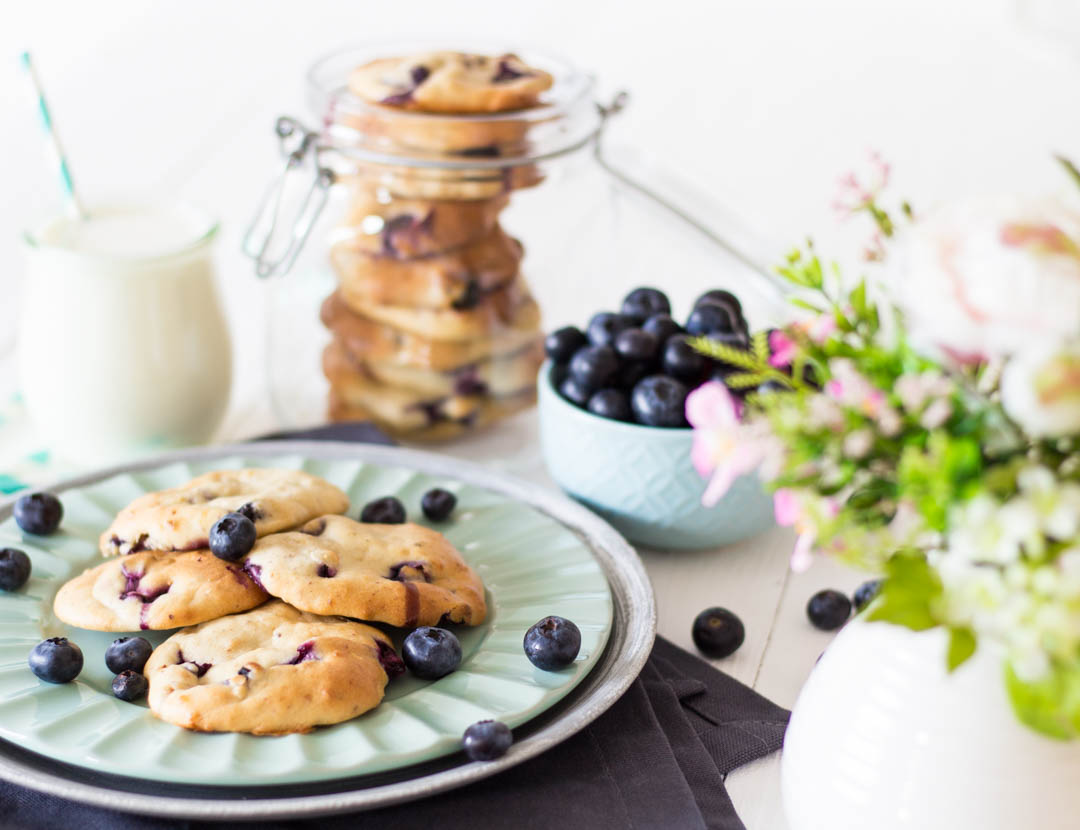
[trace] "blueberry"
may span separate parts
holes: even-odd
[[[682,327],[668,314],[657,314],[648,318],[642,325],[642,329],[655,335],[660,343],[666,342],[670,337],[683,332]]]
[[[433,627],[421,627],[416,629],[405,638],[402,650],[402,657],[407,668],[418,678],[428,680],[438,679],[456,670],[461,663],[462,651],[458,638],[451,632],[445,629]]]
[[[579,349],[572,357],[569,366],[569,375],[577,381],[580,386],[590,391],[594,391],[606,385],[615,374],[619,367],[619,362],[613,347],[606,345],[591,345]]]
[[[621,311],[624,316],[636,319],[639,323],[656,314],[670,314],[670,302],[665,294],[655,288],[643,287],[631,291],[625,298],[622,305]]]
[[[142,673],[131,670],[124,670],[115,677],[111,686],[114,696],[121,700],[129,702],[134,701],[142,697],[147,693],[148,687],[147,679]]]
[[[141,673],[153,649],[152,645],[145,639],[141,637],[122,637],[113,641],[105,652],[105,663],[109,670],[115,674],[119,674],[126,671],[132,671]]]
[[[406,522],[406,511],[400,500],[392,496],[387,496],[369,502],[363,507],[360,517],[360,521],[366,523],[393,524],[401,524]]]
[[[694,335],[711,335],[717,332],[730,332],[738,330],[741,326],[741,319],[729,307],[714,303],[704,303],[694,309],[688,319],[685,327],[687,332]]]
[[[605,418],[622,421],[632,421],[633,415],[628,398],[625,392],[617,389],[607,388],[594,393],[588,400],[587,409],[594,414]]]
[[[852,609],[851,600],[844,594],[836,590],[826,589],[815,594],[810,600],[807,606],[807,614],[810,621],[817,628],[828,631],[834,630],[842,626],[850,616]]]
[[[9,548],[2,548],[0,552],[0,589],[7,591],[13,591],[22,587],[27,581],[31,573],[31,562],[25,551]]]
[[[688,426],[685,415],[685,403],[689,390],[684,384],[672,378],[661,375],[655,375],[643,379],[634,387],[631,397],[631,405],[636,421],[645,425],[663,427],[683,427]]]
[[[881,589],[883,582],[882,578],[868,580],[864,582],[857,587],[853,595],[853,602],[856,612],[860,612],[877,596]]]
[[[723,331],[717,331],[707,334],[708,339],[712,341],[722,343],[736,349],[747,351],[750,347],[750,340],[749,335],[743,328],[739,328],[734,331],[727,332]]]
[[[421,508],[424,514],[429,520],[438,522],[445,521],[456,507],[457,499],[453,493],[441,488],[434,488],[424,494],[421,501]]]
[[[692,637],[696,646],[702,653],[711,658],[724,658],[732,654],[743,644],[745,637],[745,629],[741,620],[733,613],[725,608],[714,607],[704,610],[695,618],[692,629]]]
[[[577,327],[568,326],[559,329],[547,335],[544,346],[547,357],[557,364],[566,364],[576,351],[587,344],[587,338]]]
[[[587,338],[594,346],[611,346],[616,335],[621,331],[634,326],[637,321],[619,314],[608,312],[600,312],[592,316],[587,328]]]
[[[39,679],[52,683],[66,683],[78,676],[83,666],[83,657],[80,647],[63,637],[53,637],[39,643],[30,651],[28,663],[31,670]]]
[[[703,376],[709,364],[708,358],[693,348],[689,343],[686,335],[674,335],[664,345],[661,360],[661,366],[664,372],[674,378],[693,384]]]
[[[511,745],[513,740],[511,730],[502,722],[490,720],[483,720],[469,726],[465,731],[463,737],[463,749],[468,758],[475,761],[487,761],[494,760],[504,755]]]
[[[580,630],[573,622],[558,616],[548,616],[536,623],[527,630],[523,643],[526,656],[538,668],[548,671],[555,671],[571,665],[579,653],[581,642]]]
[[[560,394],[566,399],[578,407],[584,408],[587,404],[590,397],[590,389],[584,386],[575,378],[571,376],[567,376],[558,387]]]
[[[756,387],[759,394],[771,394],[791,391],[789,387],[779,381],[773,380],[768,380]]]
[[[214,555],[223,560],[232,562],[240,559],[252,549],[256,540],[256,528],[251,519],[240,513],[233,512],[225,515],[212,526],[209,535],[209,548]]]
[[[21,497],[16,501],[13,512],[16,523],[24,531],[31,534],[44,536],[53,534],[59,526],[63,515],[63,509],[61,503],[54,495],[47,493],[33,493]]]
[[[618,356],[629,361],[649,362],[655,359],[659,346],[659,342],[654,334],[645,331],[639,328],[630,328],[619,332],[614,341],[614,348]]]
[[[612,385],[617,388],[629,393],[640,380],[655,372],[655,366],[651,364],[642,362],[627,362],[621,366],[612,381]]]
[[[709,303],[724,305],[730,308],[738,317],[742,317],[742,309],[741,304],[737,297],[730,292],[725,290],[715,289],[706,292],[695,300],[694,305],[695,309],[701,305]]]

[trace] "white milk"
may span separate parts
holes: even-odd
[[[134,452],[204,443],[218,426],[228,402],[231,374],[230,340],[215,288],[212,249],[217,228],[193,211],[184,208],[121,207],[97,209],[86,222],[58,218],[28,238],[18,345],[21,389],[32,420],[49,446],[69,459],[90,464],[121,460]]]

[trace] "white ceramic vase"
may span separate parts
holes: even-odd
[[[1080,741],[1060,742],[1027,729],[1016,719],[1005,692],[1000,651],[983,643],[971,659],[951,675],[945,669],[946,634],[940,630],[918,633],[888,624],[856,620],[846,626],[825,652],[799,696],[787,731],[782,759],[782,797],[791,830],[1019,830],[1074,830],[1080,826]]]

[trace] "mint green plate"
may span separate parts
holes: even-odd
[[[287,784],[328,780],[396,769],[457,752],[464,728],[480,719],[495,718],[516,728],[553,706],[579,685],[600,658],[612,628],[613,600],[605,574],[587,541],[551,515],[493,489],[392,464],[294,454],[272,455],[263,444],[258,454],[200,458],[135,469],[59,492],[66,512],[60,532],[50,538],[24,535],[9,517],[0,524],[0,546],[22,547],[33,560],[33,576],[21,591],[0,595],[0,736],[25,749],[68,764],[134,778],[202,785]],[[113,698],[103,657],[106,646],[118,635],[74,629],[59,622],[50,611],[56,591],[65,581],[100,561],[96,540],[118,510],[142,493],[173,486],[211,470],[251,466],[301,469],[328,479],[349,493],[354,516],[368,499],[391,494],[401,498],[412,520],[424,522],[418,503],[425,490],[438,485],[456,492],[459,505],[451,521],[438,525],[481,576],[488,591],[489,620],[476,628],[455,627],[465,654],[459,670],[435,682],[424,682],[407,675],[392,682],[380,707],[354,720],[301,735],[277,737],[193,733],[155,719],[144,703],[125,703]],[[550,613],[572,619],[582,631],[582,651],[573,666],[559,673],[536,670],[523,655],[522,638],[528,626]],[[82,647],[86,665],[76,682],[55,686],[38,680],[26,667],[27,652],[43,637],[65,635]],[[369,450],[368,455],[393,459],[394,450]],[[143,632],[156,645],[170,632]],[[391,630],[400,649],[402,631]]]

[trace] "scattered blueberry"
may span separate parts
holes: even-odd
[[[581,384],[577,379],[572,376],[566,376],[558,387],[560,394],[566,399],[577,406],[582,407],[586,406],[590,397],[590,389]]]
[[[548,671],[555,671],[571,665],[577,656],[581,646],[581,636],[579,628],[573,622],[558,616],[548,616],[536,623],[527,630],[523,643],[526,656],[538,668]]]
[[[27,554],[21,550],[3,547],[0,551],[0,589],[7,591],[13,591],[22,587],[27,581],[31,573],[31,562]]]
[[[594,346],[611,346],[616,336],[620,331],[634,326],[636,321],[622,315],[609,312],[600,312],[592,316],[587,328],[587,338]]]
[[[641,325],[642,329],[655,335],[660,343],[664,343],[671,337],[677,334],[683,333],[682,327],[668,314],[658,314],[650,317]]]
[[[810,600],[807,606],[807,614],[810,621],[817,628],[828,631],[834,630],[842,626],[848,619],[852,610],[851,600],[844,594],[836,590],[826,589],[815,594]]]
[[[253,521],[242,513],[227,513],[213,525],[209,534],[209,548],[214,555],[223,560],[232,562],[240,559],[250,552],[256,541],[256,529]]]
[[[63,516],[63,508],[59,500],[52,494],[39,492],[22,496],[16,501],[13,512],[16,523],[26,533],[43,536],[50,535],[56,531],[59,526]]]
[[[111,686],[114,696],[123,701],[132,702],[142,697],[147,693],[148,685],[146,677],[141,673],[131,670],[124,670],[115,677]]]
[[[405,638],[402,650],[402,657],[407,668],[418,678],[428,680],[438,679],[456,670],[460,664],[462,657],[462,650],[458,638],[451,632],[445,629],[433,627],[421,627],[416,629]]]
[[[588,340],[582,331],[573,325],[558,329],[545,338],[545,354],[554,362],[560,364],[566,364],[576,351],[587,344]]]
[[[614,376],[619,367],[619,362],[613,348],[608,345],[591,345],[579,349],[573,356],[569,364],[569,375],[573,378],[583,387],[591,391],[601,388]]]
[[[712,335],[718,332],[731,332],[740,329],[740,320],[729,307],[713,303],[704,303],[693,310],[686,324],[686,331],[693,335]]]
[[[643,287],[631,291],[625,298],[622,305],[621,311],[624,316],[636,319],[639,323],[656,314],[670,314],[671,309],[669,300],[664,293],[655,288]]]
[[[728,307],[735,312],[736,316],[742,316],[742,309],[741,304],[737,297],[732,293],[725,290],[716,289],[708,291],[696,299],[694,305],[695,309],[703,304],[710,303],[724,305]]]
[[[635,418],[639,423],[650,426],[667,427],[686,427],[685,403],[689,390],[682,382],[663,375],[655,375],[643,379],[634,387],[631,397],[631,405]]]
[[[387,496],[369,502],[363,507],[360,517],[360,522],[386,524],[401,524],[406,522],[406,511],[400,500],[392,496]]]
[[[53,637],[38,643],[30,652],[28,662],[31,671],[41,680],[51,683],[66,683],[78,676],[83,666],[83,657],[80,647],[63,637]]]
[[[883,582],[881,578],[868,580],[864,582],[857,587],[853,595],[853,603],[856,612],[860,612],[877,596],[881,589]]]
[[[619,332],[614,341],[614,349],[619,357],[629,361],[650,362],[655,358],[660,344],[656,336],[639,328],[630,328]]]
[[[715,607],[704,610],[695,618],[692,629],[692,637],[696,646],[702,653],[711,658],[724,658],[732,654],[743,644],[745,637],[745,628],[740,618],[726,608]]]
[[[438,522],[445,521],[450,515],[456,506],[457,498],[453,493],[441,488],[434,488],[424,494],[421,501],[421,508],[424,514],[429,520]]]
[[[113,641],[105,652],[105,663],[109,670],[115,674],[119,674],[126,671],[132,671],[141,673],[153,649],[152,645],[143,637],[122,637]]]
[[[632,421],[633,415],[628,398],[625,392],[617,389],[607,388],[594,393],[588,400],[587,409],[594,414],[605,418],[622,421]]]
[[[497,759],[506,753],[513,741],[511,730],[502,722],[491,720],[483,720],[469,726],[465,731],[463,737],[463,748],[465,753],[472,761],[489,761]]]
[[[664,372],[674,378],[690,383],[696,383],[703,375],[708,365],[708,359],[689,344],[686,335],[674,335],[664,345],[661,360],[661,365]]]

